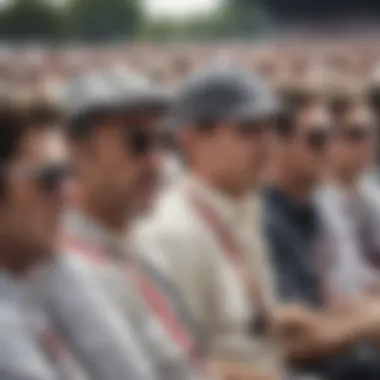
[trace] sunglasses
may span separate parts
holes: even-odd
[[[367,140],[373,136],[373,129],[371,126],[365,125],[354,124],[347,127],[341,130],[339,134],[341,138],[349,142],[362,142]]]
[[[231,128],[236,135],[244,139],[250,140],[253,139],[259,139],[266,135],[266,134],[270,129],[270,121],[241,121],[234,124]]]
[[[72,172],[72,166],[66,163],[46,163],[28,167],[19,167],[9,169],[10,174],[22,178],[26,179],[35,183],[38,187],[44,194],[49,195],[56,193],[61,189],[61,186],[64,180],[68,178]]]
[[[148,154],[158,147],[164,145],[164,138],[160,134],[154,133],[145,129],[144,127],[139,126],[137,127],[127,127],[125,134],[125,141],[128,148],[132,150],[133,154],[138,157],[146,156]]]
[[[311,129],[305,134],[304,139],[305,142],[308,148],[316,152],[321,152],[325,149],[329,142],[330,138],[330,134],[329,127],[315,127]]]

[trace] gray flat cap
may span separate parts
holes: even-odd
[[[204,120],[224,120],[229,119],[235,121],[254,121],[274,116],[280,109],[277,99],[273,91],[269,87],[261,78],[253,76],[247,72],[234,68],[218,67],[218,68],[201,72],[189,78],[179,90],[173,105],[170,117],[170,123],[176,126],[194,123]]]
[[[170,93],[160,89],[155,88],[147,81],[144,78],[134,74],[124,74],[113,72],[90,72],[71,81],[65,91],[65,102],[68,115],[70,120],[103,114],[121,114],[142,107],[157,107],[165,109],[170,105],[171,98]]]

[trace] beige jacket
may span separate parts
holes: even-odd
[[[242,279],[224,252],[224,249],[209,226],[197,212],[187,196],[188,188],[195,192],[213,207],[225,225],[230,228],[234,236],[244,248],[246,264],[249,276],[262,284],[267,301],[272,304],[274,300],[271,280],[258,226],[258,203],[253,197],[237,204],[192,178],[186,178],[160,198],[158,206],[154,214],[137,229],[135,236],[138,244],[156,245],[162,253],[168,270],[197,321],[201,326],[209,356],[251,364],[258,369],[273,369],[278,367],[277,351],[267,338],[249,333],[249,326],[255,316],[255,305],[251,305],[245,292]]]

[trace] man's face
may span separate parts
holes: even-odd
[[[229,186],[230,190],[234,190],[237,192],[246,192],[254,186],[262,174],[261,171],[265,167],[268,150],[268,135],[270,127],[270,122],[266,120],[261,121],[241,122],[226,122],[217,124],[212,130],[204,132],[196,132],[195,148],[198,152],[197,154],[202,161],[201,165],[207,165],[214,175]]]
[[[159,159],[160,151],[158,141],[158,132],[156,128],[157,117],[146,112],[137,112],[124,117],[111,118],[105,120],[96,127],[86,145],[80,147],[80,157],[81,175],[87,178],[87,183],[91,189],[92,195],[108,209],[112,212],[116,211],[126,215],[130,212],[140,212],[149,207],[155,191],[159,176]]]
[[[315,104],[301,110],[295,118],[294,132],[289,138],[285,147],[285,160],[290,169],[300,180],[306,184],[312,184],[319,180],[323,174],[326,167],[326,156],[328,144],[330,139],[331,127],[331,122],[330,117],[325,106],[319,104]]]
[[[369,109],[363,105],[356,105],[349,111],[336,127],[331,148],[331,154],[335,164],[342,171],[346,174],[348,178],[353,178],[363,173],[371,164],[374,158],[376,145],[375,124],[374,118]]]
[[[62,203],[62,190],[63,180],[67,172],[67,165],[64,147],[61,137],[55,132],[38,130],[28,133],[23,139],[20,151],[16,158],[4,170],[4,176],[6,185],[4,201],[0,203],[1,212],[3,217],[1,228],[6,237],[13,247],[19,247],[15,251],[24,256],[27,251],[33,260],[45,258],[53,253],[56,239],[56,230]]]

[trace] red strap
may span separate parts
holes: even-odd
[[[182,323],[180,323],[173,309],[147,276],[143,275],[143,273],[131,270],[130,274],[142,296],[147,302],[151,308],[160,319],[162,324],[165,325],[172,338],[190,357],[194,351],[195,343],[189,333],[183,327]]]
[[[45,329],[39,332],[39,340],[43,348],[47,353],[53,360],[58,361],[65,355],[65,351],[59,338],[55,332],[49,329]]]
[[[38,329],[38,339],[42,349],[46,356],[53,362],[60,366],[63,365],[67,365],[72,368],[77,368],[78,366],[77,359],[72,353],[63,343],[59,336],[53,328],[50,327]]]
[[[197,213],[210,228],[219,242],[225,255],[241,279],[246,293],[249,299],[251,300],[255,307],[259,307],[263,310],[266,309],[266,305],[261,287],[258,281],[254,283],[249,278],[247,271],[243,249],[233,235],[232,232],[222,221],[215,210],[205,201],[199,196],[192,191],[191,190],[188,194],[190,201]]]
[[[128,267],[123,262],[128,278],[132,279],[142,297],[153,311],[178,347],[189,357],[193,360],[196,353],[197,353],[195,341],[181,322],[166,298],[149,278],[141,272]],[[65,247],[72,250],[76,253],[80,254],[88,260],[93,261],[103,265],[111,261],[106,253],[87,241],[73,237],[65,237],[64,242]]]

